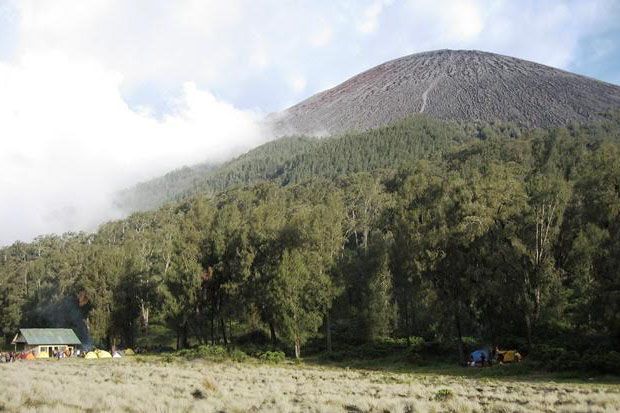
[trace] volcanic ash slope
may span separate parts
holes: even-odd
[[[478,51],[462,51],[442,50],[411,55],[387,62],[360,74],[331,89],[319,93],[284,111],[270,116],[269,120],[277,135],[294,134],[318,135],[375,128],[417,113],[423,113],[438,119],[472,121],[505,121],[533,127],[559,126],[572,121],[580,122],[595,119],[603,112],[620,107],[620,87],[590,78],[520,59]]]

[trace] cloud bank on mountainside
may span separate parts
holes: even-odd
[[[186,83],[180,96],[170,103],[171,112],[156,118],[147,108],[131,109],[120,93],[121,75],[107,70],[95,62],[86,60],[78,62],[60,53],[28,54],[15,64],[0,63],[0,135],[3,141],[0,156],[0,224],[0,245],[19,239],[26,240],[42,233],[92,229],[103,220],[119,217],[121,213],[112,206],[112,194],[124,187],[181,166],[206,160],[219,161],[263,142],[256,122],[257,113],[239,110],[192,83]]]
[[[221,158],[263,142],[254,123],[256,107],[261,113],[278,111],[384,61],[417,52],[438,49],[479,49],[523,58],[618,83],[620,3],[614,0],[570,0],[554,2],[474,0],[445,0],[439,8],[435,0],[382,0],[285,2],[273,0],[181,0],[170,2],[107,0],[1,0],[0,5],[0,189],[0,244],[51,232],[92,228],[95,224],[119,215],[109,204],[108,193],[184,165]],[[314,133],[327,134],[326,125],[319,125]]]

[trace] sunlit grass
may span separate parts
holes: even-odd
[[[11,364],[0,364],[0,411],[20,412],[37,411],[211,411],[303,411],[444,412],[516,412],[555,411],[612,412],[620,410],[620,384],[588,384],[472,378],[449,375],[378,371],[312,366],[290,363],[281,364],[192,361],[142,357],[133,359],[85,360],[81,359],[61,360],[22,361]]]

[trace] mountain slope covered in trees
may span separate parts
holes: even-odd
[[[152,209],[171,201],[177,201],[189,196],[199,194],[214,194],[227,188],[267,180],[284,185],[296,183],[314,176],[320,176],[332,178],[349,173],[396,167],[416,160],[436,158],[455,145],[471,140],[499,135],[512,138],[520,135],[521,129],[511,124],[481,124],[439,121],[425,116],[417,115],[388,126],[364,132],[352,133],[319,139],[306,137],[286,137],[264,144],[230,161],[218,166],[201,165],[191,168],[185,168],[128,189],[120,193],[116,203],[124,209],[131,211]]]
[[[519,132],[491,125],[465,126],[413,118],[406,124],[375,132],[394,147],[355,145],[354,138],[372,141],[372,134],[351,135],[323,142],[298,140],[313,150],[326,147],[326,153],[310,151],[288,157],[287,165],[304,165],[290,170],[272,170],[279,179],[226,188],[209,196],[196,195],[153,211],[136,213],[126,219],[102,225],[96,233],[51,235],[0,249],[0,325],[7,341],[19,327],[74,326],[81,335],[97,344],[150,345],[148,333],[157,326],[173,333],[178,348],[200,343],[249,343],[283,348],[298,356],[309,346],[336,356],[355,344],[395,342],[423,343],[427,351],[463,358],[470,347],[484,342],[513,346],[550,369],[565,368],[617,372],[620,364],[620,116],[616,113],[592,124]],[[436,136],[445,136],[449,145],[391,166],[364,158],[374,151],[394,152],[402,138],[401,126],[420,131],[419,142],[440,142]],[[347,153],[351,168],[317,176],[316,162]],[[358,165],[373,165],[373,169],[357,170]],[[337,154],[338,144],[348,149]]]
[[[484,137],[489,128],[500,129],[501,134],[508,137],[518,136],[521,130],[581,123],[604,118],[605,113],[620,108],[620,86],[614,85],[528,61],[479,51],[441,50],[410,55],[390,61],[364,72],[331,89],[317,94],[282,112],[268,116],[264,126],[277,136],[290,136],[263,145],[235,159],[220,165],[203,164],[178,170],[118,193],[116,203],[124,211],[148,210],[199,193],[213,194],[231,186],[269,180],[286,184],[317,175],[331,177],[345,173],[389,167],[442,153],[453,145],[468,139]],[[332,136],[319,141],[314,141],[299,136]]]

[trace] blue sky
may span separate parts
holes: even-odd
[[[117,190],[181,166],[207,160],[223,160],[266,141],[256,124],[265,114],[282,109],[384,61],[417,52],[438,49],[477,49],[524,58],[620,85],[620,0],[535,1],[531,0],[316,0],[312,1],[292,0],[0,0],[0,137],[4,148],[0,153],[0,245],[18,239],[29,239],[40,233],[93,228],[102,220],[121,216],[110,204],[111,195]]]
[[[123,74],[122,95],[132,107],[147,106],[159,113],[169,110],[169,100],[181,93],[183,83],[190,81],[239,108],[268,112],[278,110],[376,64],[406,54],[441,48],[480,49],[528,59],[573,71],[614,83],[620,84],[620,2],[611,0],[573,1],[429,1],[425,0],[265,1],[230,0],[226,1],[81,0],[79,8],[74,1],[0,0],[0,60],[14,63],[25,53],[40,50],[58,50],[76,59],[96,59],[107,68]]]

